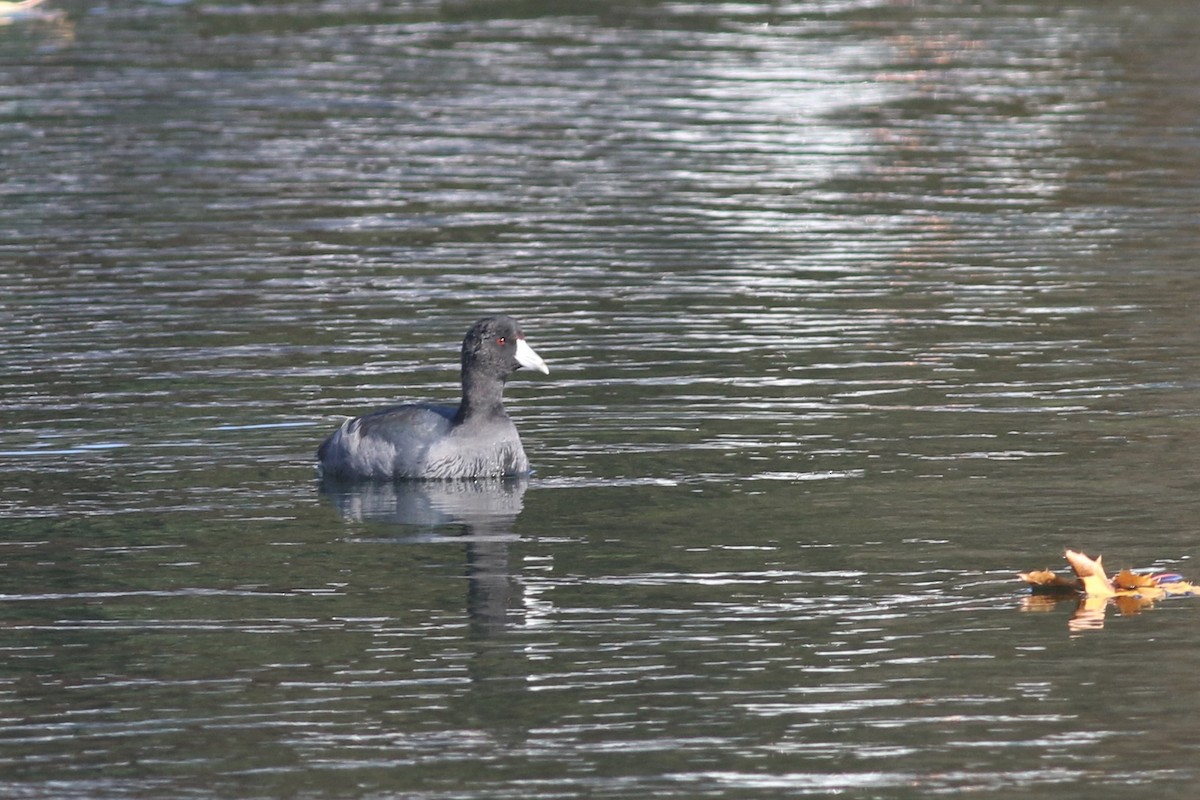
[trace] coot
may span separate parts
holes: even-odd
[[[342,479],[451,479],[521,475],[529,472],[529,463],[517,431],[504,408],[502,395],[506,378],[522,365],[549,374],[545,362],[527,343],[517,322],[509,316],[494,316],[479,320],[467,333],[461,349],[462,397],[460,405],[408,404],[391,407],[346,421],[324,441],[316,454],[323,477]]]

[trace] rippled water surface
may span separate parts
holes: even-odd
[[[27,797],[923,797],[969,790],[992,797],[1180,797],[1200,783],[1199,601],[1180,597],[1138,614],[1077,619],[1074,603],[1031,603],[1013,573],[1058,564],[1063,546],[1199,578],[1200,458],[1200,255],[1200,18],[1189,3],[625,2],[47,2],[0,24],[0,795]],[[497,310],[517,315],[552,374],[516,374],[506,394],[537,472],[525,482],[321,487],[311,465],[316,443],[343,418],[399,399],[454,399],[458,342],[474,318]]]

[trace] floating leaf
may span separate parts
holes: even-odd
[[[1075,575],[1074,579],[1045,570],[1018,573],[1019,577],[1029,585],[1033,594],[1021,606],[1026,611],[1046,611],[1064,597],[1078,596],[1078,606],[1067,626],[1074,632],[1103,628],[1105,611],[1111,602],[1123,614],[1135,614],[1151,606],[1165,597],[1179,595],[1200,595],[1200,587],[1184,580],[1178,574],[1138,572],[1124,568],[1110,580],[1105,573],[1100,556],[1094,559],[1080,552],[1068,550],[1064,554]]]
[[[1099,597],[1111,596],[1116,593],[1114,587],[1105,574],[1102,563],[1102,557],[1098,557],[1094,560],[1082,553],[1070,550],[1065,550],[1065,557],[1077,576],[1083,584],[1085,595]]]
[[[1112,579],[1112,583],[1115,588],[1119,590],[1134,590],[1140,588],[1155,587],[1159,584],[1155,576],[1143,573],[1136,573],[1129,569],[1123,569]]]
[[[1030,584],[1034,591],[1062,593],[1080,591],[1082,587],[1077,580],[1061,576],[1049,570],[1039,570],[1019,574],[1020,578]]]
[[[1157,587],[1164,595],[1200,595],[1200,588],[1188,582],[1181,580],[1162,583]]]

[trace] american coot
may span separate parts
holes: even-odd
[[[529,473],[529,463],[516,429],[503,406],[503,387],[508,376],[522,365],[548,374],[549,370],[542,358],[527,344],[517,321],[504,315],[480,319],[467,333],[462,346],[462,402],[457,406],[407,403],[348,420],[328,437],[316,453],[323,477],[350,479],[448,479],[519,475]]]

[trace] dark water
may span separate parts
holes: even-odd
[[[1073,602],[1037,610],[1012,578],[1015,571],[1057,565],[1064,545],[1106,555],[1110,566],[1157,566],[1200,578],[1200,428],[1200,256],[1200,18],[1189,3],[969,3],[149,2],[49,3],[0,27],[0,795],[26,797],[921,797],[969,790],[994,797],[1180,797],[1200,783],[1199,604],[1183,597],[1090,630],[1071,629]],[[401,398],[452,399],[457,344],[473,318],[497,310],[518,315],[552,375],[516,375],[508,399],[538,472],[527,482],[420,487],[319,487],[311,452],[340,418]]]

